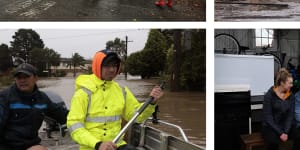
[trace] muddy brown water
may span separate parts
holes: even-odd
[[[166,90],[164,96],[159,103],[159,109],[158,118],[164,121],[175,124],[181,126],[186,134],[189,141],[198,145],[205,146],[206,144],[206,107],[205,92],[170,92]],[[74,78],[57,78],[53,79],[41,79],[38,83],[42,90],[55,92],[61,96],[64,100],[68,108],[70,107],[70,101],[74,92]],[[118,78],[117,80],[120,84],[125,85],[135,94],[137,98],[142,100],[147,98],[151,89],[156,81],[152,80],[125,80]],[[150,125],[164,131],[176,136],[180,137],[179,131],[169,127],[161,125]]]

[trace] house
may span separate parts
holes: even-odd
[[[75,70],[73,67],[71,58],[61,58],[60,63],[58,66],[51,66],[51,74],[55,76],[58,72],[60,72],[71,73],[75,71],[76,72],[82,72],[87,73],[89,72],[89,68],[91,68],[92,62],[92,60],[85,60],[83,65],[77,66],[76,65]]]

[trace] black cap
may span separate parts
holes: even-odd
[[[118,64],[122,61],[121,60],[116,53],[112,52],[110,52],[104,59],[102,65],[106,65],[112,63]]]
[[[16,71],[14,75],[15,76],[16,76],[20,73],[23,73],[30,76],[32,75],[36,75],[37,73],[37,69],[33,66],[32,65],[27,63],[22,63],[24,64],[20,64],[16,69]]]

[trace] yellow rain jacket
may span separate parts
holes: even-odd
[[[117,135],[121,129],[121,122],[123,117],[128,122],[134,114],[142,105],[142,103],[139,103],[129,89],[125,87],[126,99],[125,99],[121,88],[116,82],[112,81],[108,81],[100,80],[94,75],[82,75],[77,78],[76,83],[76,91],[72,99],[70,111],[67,118],[67,125],[70,131],[72,137],[80,146],[80,150],[93,150],[97,142],[102,141],[112,141]],[[142,114],[138,117],[137,122],[140,123],[149,117],[154,111],[154,105],[149,105]],[[90,90],[92,94],[91,95],[90,104],[88,104],[89,98],[87,91],[83,91],[87,89]],[[124,140],[120,140],[120,141],[117,145],[118,147],[122,145],[126,144]]]
[[[121,129],[121,124],[122,118],[127,121],[129,121],[135,113],[142,105],[144,103],[139,103],[135,97],[126,86],[123,90],[115,81],[109,81],[101,80],[101,76],[94,73],[97,72],[93,70],[94,74],[90,75],[81,75],[76,79],[76,83],[75,92],[73,97],[71,103],[70,111],[67,118],[67,126],[69,129],[72,139],[77,142],[80,146],[80,150],[93,150],[97,142],[112,141],[117,135]],[[154,111],[155,105],[149,105],[142,114],[138,117],[136,121],[140,123],[149,117]],[[127,143],[121,138],[117,144],[118,147]],[[97,63],[101,63],[101,61]]]

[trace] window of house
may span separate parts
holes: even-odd
[[[272,29],[256,29],[255,33],[256,43],[256,47],[272,47],[272,42],[274,38],[274,30]]]

